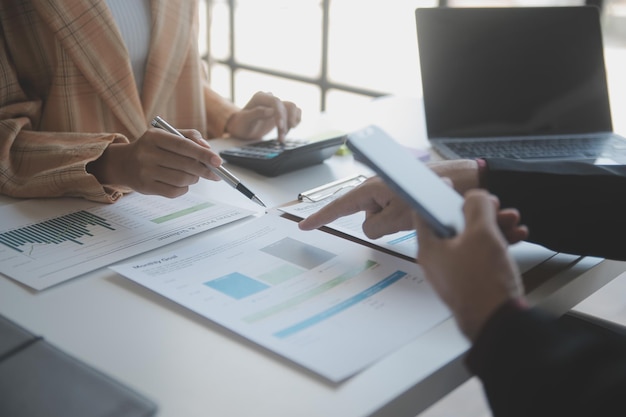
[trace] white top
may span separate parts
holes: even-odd
[[[151,30],[151,17],[150,0],[105,0],[112,14],[119,29],[128,51],[131,64],[138,91],[141,92],[143,83],[145,68],[150,46]]]

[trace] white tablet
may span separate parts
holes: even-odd
[[[366,164],[380,176],[393,190],[407,200],[412,207],[428,222],[438,236],[443,237],[451,237],[462,231],[465,223],[462,209],[464,198],[422,162],[412,156],[410,152],[394,140],[381,129],[375,126],[369,126],[348,135],[346,144],[353,152],[356,159]]]

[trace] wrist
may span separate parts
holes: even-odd
[[[228,116],[224,125],[224,129],[222,133],[222,137],[229,137],[233,135],[231,135],[232,129],[232,124],[234,123],[234,119],[236,114],[236,112],[234,112]]]
[[[124,185],[119,179],[119,174],[121,174],[123,166],[117,166],[120,160],[119,151],[124,144],[109,144],[98,159],[95,160],[88,163],[86,167],[87,172],[93,175],[97,179],[100,184],[107,185]]]
[[[471,342],[475,342],[484,329],[495,319],[503,314],[503,311],[507,312],[514,310],[524,310],[529,308],[528,303],[524,296],[512,297],[509,296],[490,303],[481,304],[478,308],[475,306],[469,308],[465,311],[461,312],[455,312],[455,316],[458,326],[461,331]]]

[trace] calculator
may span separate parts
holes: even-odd
[[[321,163],[333,155],[344,143],[347,135],[341,135],[319,140],[309,140],[287,139],[282,143],[275,139],[265,140],[249,143],[239,147],[227,149],[220,152],[220,156],[229,163],[250,169],[265,176],[276,176],[299,169]]]

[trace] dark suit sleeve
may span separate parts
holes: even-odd
[[[595,332],[579,327],[575,328],[536,309],[521,310],[506,304],[489,320],[476,341],[467,358],[467,366],[481,381],[494,416],[520,417],[524,416],[543,417],[566,416],[570,417],[587,416],[626,416],[626,342],[624,337],[613,334]]]
[[[622,242],[626,233],[626,166],[621,165],[609,166],[598,166],[577,162],[531,162],[502,159],[486,159],[487,167],[483,181],[486,188],[500,199],[502,207],[514,207],[520,211],[522,223],[527,225],[530,232],[528,240],[559,252],[615,259],[626,260],[626,251],[625,246],[614,242]]]

